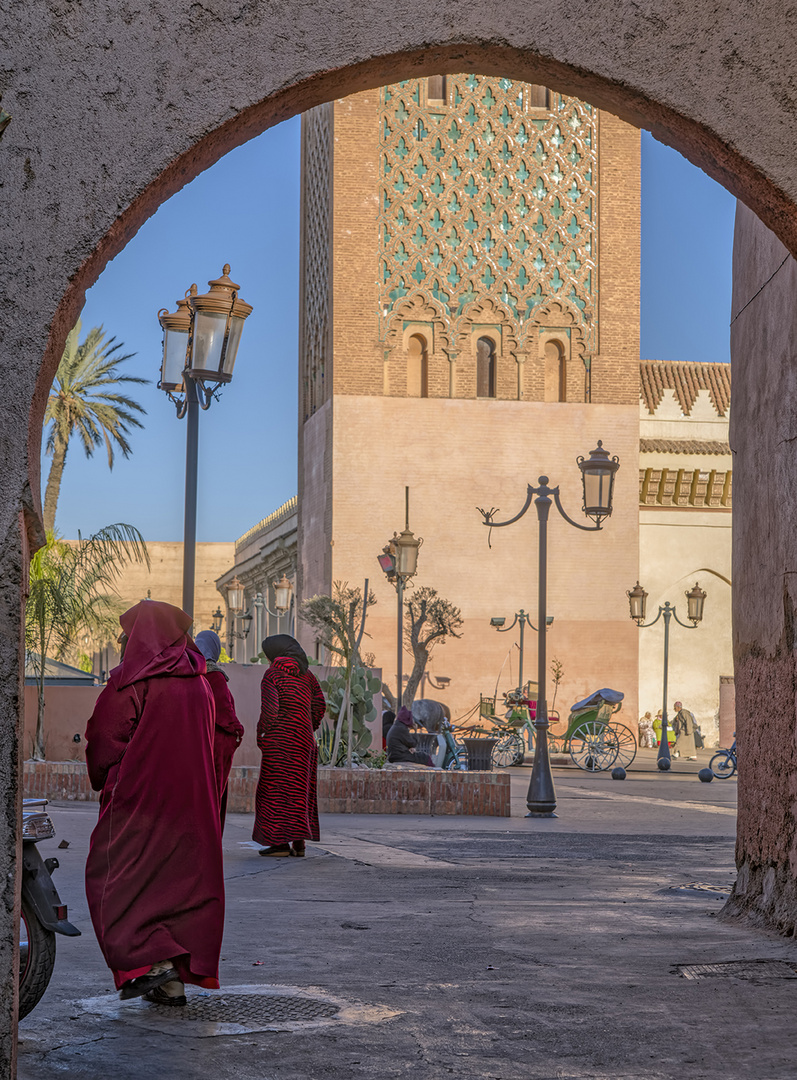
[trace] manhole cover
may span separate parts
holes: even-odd
[[[700,882],[690,882],[677,885],[669,886],[666,891],[673,892],[678,892],[704,894],[730,895],[732,888],[732,884],[715,884]]]
[[[248,984],[227,987],[220,991],[200,991],[188,987],[188,1005],[179,1008],[158,1006],[139,999],[122,1003],[115,994],[87,999],[77,1003],[84,1011],[165,1034],[198,1037],[234,1036],[262,1031],[301,1031],[342,1024],[380,1023],[399,1015],[398,1011],[383,1006],[350,1001],[316,987],[297,987],[273,984]]]
[[[296,996],[285,996],[254,994],[236,994],[227,996],[199,997],[189,997],[187,1005],[181,1008],[157,1005],[152,1007],[159,1013],[167,1013],[172,1020],[231,1023],[245,1025],[280,1022],[303,1022],[332,1017],[340,1012],[340,1006],[327,1001]]]
[[[688,979],[699,979],[717,977],[726,977],[746,979],[774,978],[783,979],[797,979],[797,963],[774,959],[762,959],[758,960],[747,960],[729,961],[710,964],[677,965],[674,972]]]

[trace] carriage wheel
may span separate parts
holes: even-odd
[[[513,732],[504,736],[493,748],[491,758],[493,767],[502,768],[518,764],[522,764],[524,753],[523,741],[517,733]]]
[[[620,724],[611,724],[611,728],[618,738],[619,748],[617,758],[615,764],[627,769],[636,756],[637,748],[637,742],[632,732],[627,726]]]
[[[603,722],[594,720],[584,722],[576,727],[570,736],[570,754],[573,761],[581,770],[592,771],[604,771],[612,767],[619,753],[620,744],[614,730]]]

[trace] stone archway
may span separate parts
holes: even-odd
[[[578,95],[644,128],[679,150],[742,199],[791,251],[797,251],[797,133],[790,21],[776,0],[760,0],[753,24],[745,0],[726,0],[721,14],[666,0],[653,12],[627,0],[606,6],[583,0],[555,8],[543,0],[509,0],[495,9],[445,0],[433,6],[407,0],[401,8],[382,0],[363,8],[341,0],[307,0],[299,4],[257,4],[254,0],[156,1],[143,8],[119,4],[64,5],[51,0],[29,0],[4,26],[6,55],[0,77],[1,106],[13,117],[0,142],[2,183],[0,249],[3,396],[0,447],[4,467],[0,477],[0,664],[0,791],[8,808],[0,826],[0,986],[0,1072],[13,1075],[13,996],[10,990],[15,883],[13,854],[21,751],[16,726],[20,693],[21,598],[28,548],[40,540],[38,461],[44,403],[68,331],[82,304],[85,290],[162,201],[229,150],[283,119],[323,101],[412,75],[468,70],[497,72]]]

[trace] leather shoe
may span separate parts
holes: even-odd
[[[131,980],[124,984],[120,992],[120,1000],[127,1000],[137,997],[143,996],[163,984],[180,978],[175,968],[169,967],[154,973],[150,973]]]
[[[288,857],[292,854],[291,849],[289,844],[283,844],[281,845],[271,845],[259,851],[259,855],[269,857]]]

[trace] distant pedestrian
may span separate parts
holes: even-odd
[[[386,748],[386,743],[387,735],[391,727],[395,720],[395,712],[391,709],[385,709],[382,714],[382,744],[383,748]]]
[[[640,748],[654,748],[657,741],[655,737],[654,726],[651,712],[647,712],[640,719],[638,723],[639,743]]]
[[[683,757],[687,760],[696,760],[695,727],[695,719],[693,714],[684,708],[681,701],[676,701],[674,705],[675,715],[673,722],[673,729],[676,735],[673,752],[673,756]]]
[[[402,706],[399,711],[394,722],[387,735],[387,750],[389,763],[399,763],[404,762],[433,767],[433,762],[431,756],[417,750],[418,738],[409,731],[413,724],[412,714],[408,708]]]
[[[212,692],[205,678],[206,661],[188,634],[192,617],[172,605],[146,599],[121,615],[121,660],[98,698],[86,732],[86,761],[92,788],[101,791],[99,817],[92,834],[86,868],[86,893],[97,940],[123,999],[141,996],[162,1005],[186,1005],[184,983],[218,989],[218,968],[224,920],[224,887],[219,814],[213,755],[214,712]]]
[[[253,840],[266,846],[258,853],[263,856],[304,856],[306,840],[320,839],[317,803],[317,776],[318,752],[313,733],[319,726],[326,710],[326,702],[317,680],[309,671],[308,657],[298,641],[289,635],[275,635],[263,640],[264,653],[271,663],[261,682],[261,711],[257,731],[257,744],[263,754],[257,791]]]
[[[244,729],[236,716],[234,701],[228,686],[228,676],[218,662],[221,651],[221,642],[218,634],[211,630],[199,632],[194,642],[206,660],[206,677],[213,693],[215,712],[215,722],[213,752],[218,795],[221,827],[223,832],[226,817],[228,782],[233,757],[244,736]]]

